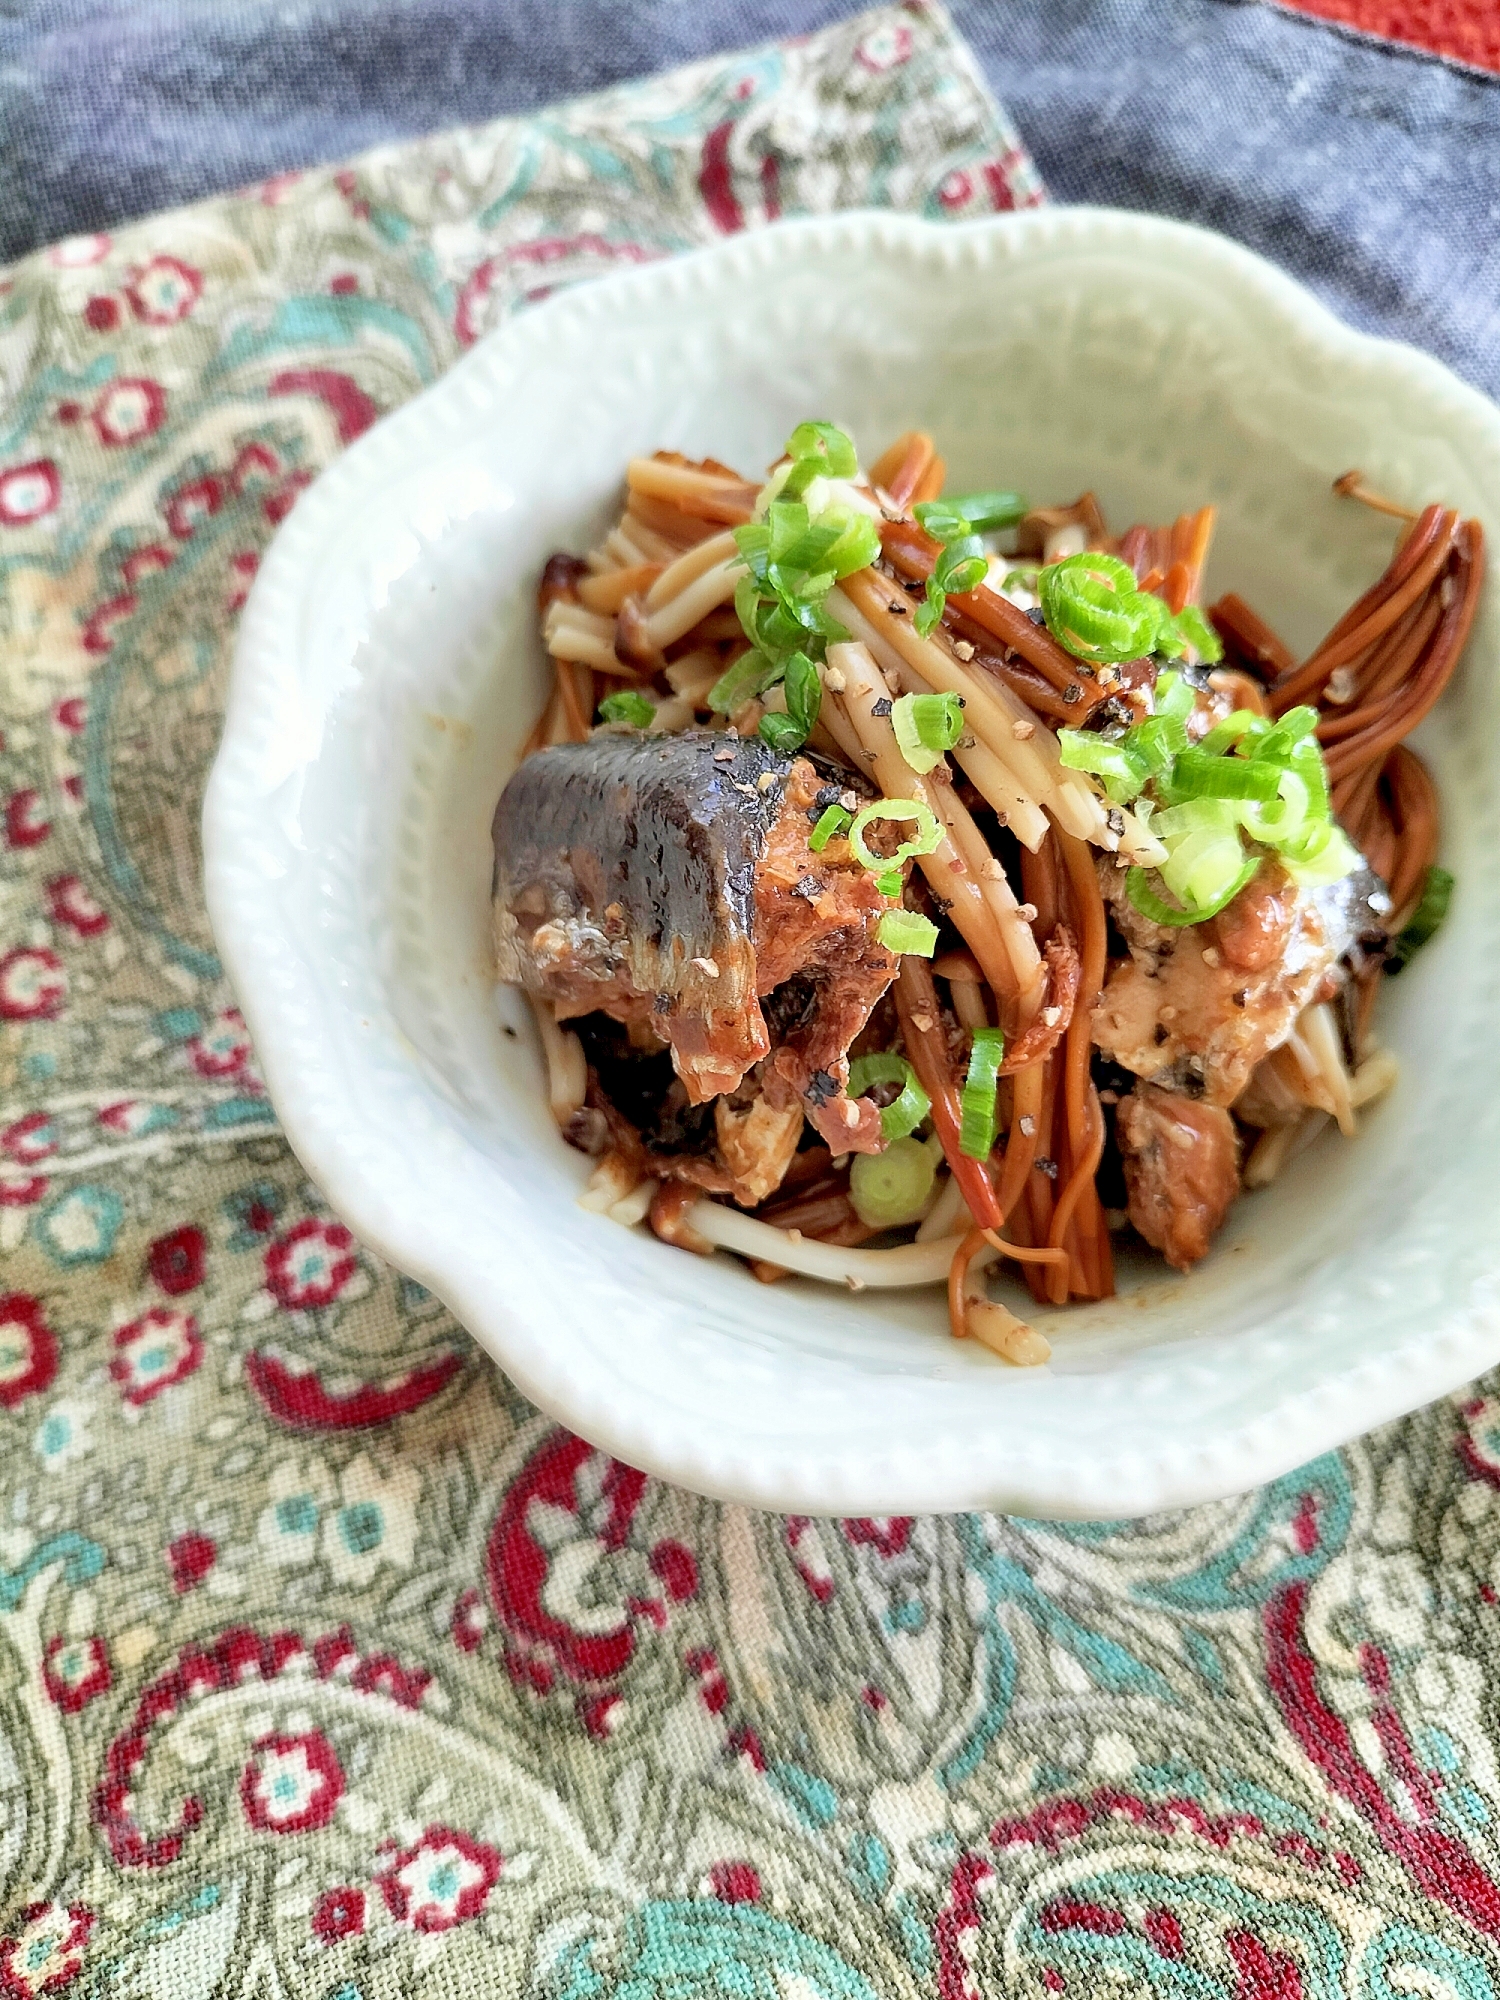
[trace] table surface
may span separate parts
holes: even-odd
[[[952,16],[1035,157],[1053,196],[1166,212],[1226,231],[1296,272],[1353,323],[1429,347],[1490,393],[1500,387],[1500,81],[1240,0],[957,0]],[[640,0],[626,8],[607,0],[401,0],[379,8],[354,0],[23,0],[0,19],[0,260],[80,228],[98,228],[281,169],[348,157],[373,144],[527,109],[714,52],[816,27],[851,11],[842,0]]]

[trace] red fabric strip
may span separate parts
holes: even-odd
[[[1500,7],[1495,0],[1277,0],[1287,8],[1478,67],[1500,73]]]

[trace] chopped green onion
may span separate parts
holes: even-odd
[[[826,567],[840,580],[870,565],[880,554],[879,533],[874,520],[867,514],[850,508],[837,538],[828,548],[825,558]],[[837,522],[840,510],[830,510],[830,519]]]
[[[880,893],[888,897],[896,897],[901,894],[904,886],[903,878],[900,869],[893,869],[877,878],[876,886]]]
[[[863,807],[855,817],[848,831],[848,841],[856,859],[871,872],[883,874],[911,858],[933,852],[941,842],[942,829],[930,805],[916,800],[882,798]],[[873,854],[862,837],[867,826],[882,820],[915,821],[918,829],[914,837],[900,844],[893,855],[886,857]]]
[[[1093,733],[1062,728],[1057,733],[1060,761],[1064,767],[1088,772],[1100,778],[1107,796],[1116,804],[1127,804],[1138,794],[1151,774],[1149,765],[1130,748],[1128,737],[1124,743],[1111,741]]]
[[[894,1228],[921,1220],[930,1201],[940,1149],[931,1149],[916,1139],[904,1137],[891,1144],[880,1154],[857,1154],[850,1167],[849,1198],[861,1222],[874,1229]]]
[[[947,596],[969,593],[983,584],[989,567],[981,535],[1014,525],[1026,511],[1024,500],[1017,494],[997,491],[917,503],[913,510],[918,523],[943,547],[926,587],[926,598],[913,615],[913,625],[920,636],[928,637],[942,618]]]
[[[1046,624],[1059,643],[1076,656],[1094,663],[1122,661],[1150,655],[1170,615],[1161,600],[1138,589],[1134,572],[1118,558],[1100,552],[1086,551],[1043,567],[1038,576],[1038,592]]]
[[[919,524],[931,538],[945,545],[969,537],[975,533],[974,525],[954,501],[944,499],[936,499],[931,501],[919,502],[913,508],[914,515]]]
[[[640,729],[648,728],[655,717],[655,705],[635,688],[622,688],[606,696],[599,705],[598,713],[606,722],[627,724]]]
[[[987,491],[957,497],[945,503],[967,522],[973,532],[984,535],[1017,526],[1027,511],[1027,503],[1020,494],[1009,491]]]
[[[1040,566],[1014,567],[1007,571],[1002,581],[1001,588],[1004,593],[1016,588],[1021,588],[1034,595]]]
[[[1191,714],[1195,704],[1195,693],[1191,684],[1175,669],[1164,669],[1158,675],[1153,687],[1153,711],[1156,716],[1169,718],[1184,723]]]
[[[1150,920],[1165,926],[1181,927],[1205,921],[1227,906],[1253,878],[1260,865],[1258,857],[1251,857],[1225,886],[1218,896],[1205,905],[1189,909],[1169,905],[1152,890],[1146,870],[1138,866],[1130,867],[1126,876],[1127,894],[1134,907]]]
[[[1004,1052],[1004,1036],[999,1028],[980,1028],[973,1031],[972,1049],[966,1080],[961,1093],[960,1151],[969,1158],[986,1160],[995,1143],[996,1104],[998,1075]]]
[[[899,1141],[915,1130],[930,1111],[930,1101],[911,1065],[904,1057],[894,1053],[876,1053],[857,1058],[850,1064],[848,1094],[852,1098],[863,1096],[873,1085],[901,1083],[900,1096],[881,1109],[882,1134],[888,1142]]]
[[[1262,844],[1283,848],[1298,841],[1310,826],[1315,830],[1332,823],[1327,816],[1326,805],[1315,811],[1309,786],[1295,770],[1284,769],[1277,772],[1277,794],[1270,803],[1246,802],[1241,811],[1241,822],[1254,840]]]
[[[941,560],[934,575],[945,596],[967,594],[977,589],[984,581],[988,573],[988,560],[982,555],[959,558],[948,564]]]
[[[893,703],[891,718],[898,744],[907,765],[921,775],[931,771],[946,752],[958,743],[964,728],[962,705],[958,697],[951,693],[904,694]]]
[[[919,913],[903,909],[888,911],[877,925],[877,939],[893,953],[932,957],[938,938],[937,926]]]
[[[792,653],[786,662],[783,684],[787,717],[797,734],[797,746],[791,746],[787,731],[778,732],[783,740],[777,744],[778,748],[799,747],[816,724],[821,703],[822,684],[817,668],[805,652],[799,650]],[[763,722],[771,719],[768,715]]]
[[[1228,886],[1238,877],[1246,859],[1237,828],[1226,828],[1216,817],[1205,816],[1202,824],[1167,842],[1168,856],[1159,865],[1160,878],[1173,896],[1198,920],[1219,902]]]
[[[858,470],[857,454],[853,441],[846,432],[827,422],[809,421],[798,425],[787,440],[786,453],[795,464],[812,463],[819,474],[839,478],[851,478]]]
[[[1248,741],[1252,747],[1269,732],[1271,725],[1265,718],[1249,710],[1236,710],[1213,727],[1201,740],[1197,747],[1206,754],[1217,755],[1223,754],[1242,741]]]
[[[1323,886],[1342,880],[1359,865],[1359,854],[1337,823],[1330,821],[1297,840],[1280,846],[1278,852],[1288,875],[1300,886],[1309,888]]]
[[[1187,746],[1186,728],[1177,717],[1170,715],[1152,715],[1127,732],[1125,741],[1132,754],[1145,763],[1151,774],[1159,779],[1171,768],[1173,761]]]
[[[825,610],[824,598],[837,580],[869,565],[879,553],[878,529],[868,514],[826,496],[810,505],[805,497],[818,479],[848,477],[858,469],[853,442],[833,425],[814,423],[799,425],[788,442],[789,463],[778,467],[756,500],[755,519],[732,530],[745,570],[735,589],[735,611],[754,652],[770,663],[770,674],[752,688],[748,668],[743,679],[731,681],[732,667],[710,695],[710,701],[723,690],[738,695],[736,706],[784,676],[790,679],[785,720],[761,726],[764,739],[782,749],[795,748],[815,724],[820,688],[792,661],[800,653],[814,669],[822,660],[829,640],[847,640],[849,632]]]
[[[784,572],[810,574],[822,567],[828,552],[839,539],[844,524],[822,521],[812,522],[803,503],[780,500],[773,504],[768,513],[769,542],[767,548],[767,562],[779,565]]]
[[[1289,757],[1302,742],[1312,736],[1320,719],[1316,710],[1307,706],[1298,706],[1289,710],[1268,730],[1257,738],[1254,752],[1255,756],[1281,760]]]
[[[732,715],[780,678],[781,669],[761,652],[751,651],[730,666],[708,692],[707,705],[715,712]]]
[[[1203,798],[1227,798],[1269,802],[1277,797],[1281,774],[1276,765],[1268,761],[1253,761],[1235,756],[1206,754],[1200,749],[1187,748],[1176,757],[1165,788],[1174,802]]]
[[[1321,748],[1313,736],[1296,742],[1288,760],[1288,769],[1298,775],[1307,788],[1309,799],[1309,813],[1325,821],[1332,815],[1331,792],[1326,765]]]
[[[1172,622],[1177,637],[1187,643],[1195,653],[1200,664],[1214,664],[1223,658],[1223,647],[1218,635],[1198,605],[1189,604],[1176,614]]]
[[[928,578],[925,601],[918,605],[913,615],[913,625],[920,637],[929,637],[941,619],[946,601],[946,594],[933,577]]]
[[[1402,970],[1439,929],[1446,917],[1454,888],[1454,877],[1448,870],[1432,865],[1426,872],[1417,906],[1410,921],[1390,947],[1386,961],[1386,970],[1394,974]]]
[[[787,712],[769,711],[761,717],[758,727],[758,735],[771,749],[781,755],[792,755],[805,742],[806,732]]]
[[[928,529],[945,542],[926,585],[926,599],[913,615],[913,624],[921,636],[928,637],[941,619],[948,594],[963,594],[979,588],[989,571],[983,542],[963,516],[954,513],[940,514],[931,510],[946,508],[947,502],[920,503],[916,511],[920,519],[925,511],[936,526]]]
[[[1244,808],[1235,801],[1214,799],[1198,799],[1156,812],[1150,823],[1152,835],[1164,841],[1211,827],[1223,833],[1232,832],[1240,823]]]
[[[832,839],[843,834],[852,823],[852,814],[838,804],[831,804],[823,810],[809,838],[808,845],[811,852],[822,852]]]

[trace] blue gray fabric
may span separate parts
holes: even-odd
[[[1345,319],[1428,347],[1492,394],[1500,387],[1500,81],[1237,0],[956,0],[954,18],[1023,132],[1055,197],[1152,210],[1206,223],[1248,243],[1310,283]],[[713,52],[814,27],[852,9],[846,0],[0,0],[0,260],[76,229],[100,227],[292,166],[349,155],[378,142],[525,109]]]

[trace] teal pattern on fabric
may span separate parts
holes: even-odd
[[[595,1969],[593,1947],[582,1945],[571,1956],[566,1981],[553,1989],[548,2000],[661,2000],[705,2000],[705,1996],[723,1994],[726,2000],[784,2000],[792,1981],[803,2000],[878,2000],[866,1979],[830,1948],[752,1906],[667,1901],[650,1903],[629,1921],[618,1955],[619,1973],[606,1984]]]

